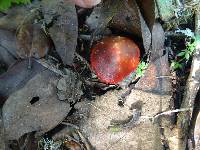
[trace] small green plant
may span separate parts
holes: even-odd
[[[187,42],[186,43],[186,49],[183,50],[175,56],[177,57],[175,58],[179,58],[179,60],[173,60],[171,64],[171,67],[173,70],[180,69],[183,67],[183,63],[185,62],[187,63],[189,59],[192,55],[194,51],[196,48],[197,42],[196,38],[192,38]]]
[[[136,71],[136,77],[140,77],[144,76],[144,73],[148,66],[148,63],[146,63],[143,61],[141,61]]]
[[[122,129],[118,126],[109,126],[109,131],[113,133],[117,133],[121,132]]]
[[[5,11],[10,8],[12,4],[28,4],[32,1],[28,0],[0,0],[0,11]]]

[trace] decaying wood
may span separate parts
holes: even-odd
[[[191,71],[189,76],[187,80],[187,83],[185,88],[184,97],[181,106],[181,108],[192,108],[188,111],[179,113],[178,118],[177,126],[178,128],[178,140],[179,138],[178,149],[181,150],[185,150],[188,142],[189,134],[188,135],[190,123],[192,116],[194,105],[195,98],[199,89],[200,83],[200,45],[198,40],[197,42],[196,51],[195,51],[192,62]],[[196,37],[200,36],[200,6],[199,6],[196,12],[195,21],[195,31]]]

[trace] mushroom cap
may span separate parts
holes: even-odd
[[[92,48],[91,53],[90,62],[91,60],[91,66],[94,71],[99,79],[101,79],[99,80],[108,84],[116,84],[120,82],[132,72],[136,69],[139,63],[140,59],[140,51],[137,45],[130,39],[126,37],[115,36],[113,37],[109,37],[105,38],[99,42]]]

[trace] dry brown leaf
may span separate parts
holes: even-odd
[[[164,31],[161,26],[160,23],[155,23],[152,30],[152,44],[151,51],[150,62],[148,67],[143,77],[137,82],[135,87],[138,89],[145,91],[151,92],[155,92],[161,94],[169,94],[171,90],[171,84],[170,71],[168,59],[168,54],[164,54],[164,44],[165,38]]]
[[[0,76],[0,95],[1,99],[0,104],[1,104],[7,99],[9,95],[23,87],[26,83],[27,82],[38,73],[45,70],[46,69],[32,59],[31,61],[32,63],[32,69],[28,69],[28,60],[23,60],[25,61],[18,62],[10,68],[9,67],[8,71]]]
[[[27,82],[25,86],[12,94],[8,98],[3,107],[3,119],[5,130],[6,135],[8,139],[12,140],[13,139],[17,139],[26,133],[32,132],[33,131],[37,131],[41,133],[48,131],[58,125],[67,115],[71,109],[70,105],[69,103],[58,100],[56,93],[57,91],[56,87],[59,76],[48,70],[46,70],[40,73],[39,73]]]
[[[28,9],[25,7],[21,6],[17,6],[15,7],[14,7],[10,9],[5,13],[8,13],[4,16],[0,18],[0,29],[3,29],[15,31],[22,22],[26,16],[26,15],[30,13]]]
[[[64,141],[64,147],[71,150],[82,150],[81,146],[79,146],[81,145],[74,141],[66,141],[68,140]]]
[[[138,0],[137,3],[140,9],[141,13],[144,18],[144,19],[150,30],[151,31],[155,21],[156,17],[156,10],[155,1],[153,0]]]
[[[17,55],[16,52],[16,39],[14,33],[9,31],[3,30],[0,29],[0,62],[6,65],[6,67],[8,67],[14,63],[15,63]]]
[[[95,33],[99,33],[98,30],[101,30],[107,27],[111,27],[112,29],[116,29],[116,31],[119,31],[131,34],[137,37],[140,37],[143,41],[143,45],[145,49],[146,52],[148,52],[150,48],[151,42],[151,34],[149,29],[139,9],[135,0],[129,1],[116,1],[114,6],[111,0],[109,0],[105,5],[103,2],[103,4],[95,8],[94,9],[92,13],[86,21],[86,22],[91,29],[94,30]]]
[[[67,65],[71,65],[73,61],[74,55],[76,49],[78,32],[78,23],[76,11],[75,6],[70,0],[56,0],[58,1],[52,0],[43,0],[42,4],[43,6],[43,11],[45,22],[48,24],[52,22],[53,22],[53,25],[49,28],[49,32],[52,39],[54,43],[56,50],[61,58],[64,64]]]
[[[44,57],[51,48],[52,46],[51,41],[47,34],[43,31],[40,24],[26,24],[26,23],[22,25],[18,31],[17,36],[17,43],[18,49],[17,53],[21,58],[25,58],[30,57],[40,58]]]
[[[25,60],[15,65],[7,71],[4,75],[0,76],[0,81],[4,85],[0,84],[0,96],[9,96],[4,105],[3,106],[3,119],[6,134],[9,139],[17,139],[26,133],[34,131],[38,131],[39,134],[46,132],[58,125],[67,115],[71,109],[70,104],[79,100],[82,92],[81,89],[82,86],[80,81],[78,79],[77,75],[70,70],[65,69],[64,73],[60,70],[56,69],[54,65],[49,62],[45,61],[46,62],[31,59],[32,63],[32,68],[27,69],[28,61],[29,60]],[[65,101],[61,101],[57,95],[59,91],[62,92],[70,91],[66,97]],[[64,82],[63,78],[67,80],[72,82]]]
[[[105,1],[98,6],[94,8],[94,9],[90,16],[87,18],[86,23],[90,28],[90,30],[93,30],[95,34],[102,34],[102,33],[104,30],[109,24],[113,18],[119,11],[123,6],[123,4],[124,2],[120,0],[116,0],[116,1],[114,4],[112,0],[108,0],[106,1]]]
[[[160,56],[164,55],[164,49],[165,35],[164,31],[160,23],[156,22],[155,22],[152,28],[152,45],[151,56],[151,60],[155,60],[157,58],[162,57]]]

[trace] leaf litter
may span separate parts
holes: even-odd
[[[110,0],[104,0],[98,5],[88,9],[77,6],[70,0],[43,0],[41,1],[34,1],[31,5],[23,6],[15,6],[1,14],[0,23],[0,63],[6,64],[7,71],[0,75],[0,102],[2,106],[2,116],[5,133],[3,133],[8,140],[16,140],[26,137],[25,140],[32,140],[25,135],[33,134],[35,136],[43,139],[42,147],[50,147],[54,144],[53,137],[45,138],[45,136],[53,132],[57,136],[61,135],[59,140],[64,140],[60,144],[72,149],[85,149],[89,150],[93,146],[99,149],[123,149],[124,147],[128,149],[149,149],[169,147],[174,147],[171,138],[175,136],[176,130],[171,131],[168,127],[174,125],[171,120],[173,116],[167,117],[163,115],[159,115],[153,122],[150,118],[159,114],[164,114],[174,108],[171,90],[172,83],[168,60],[169,49],[164,42],[166,39],[163,28],[173,21],[173,17],[180,13],[179,8],[174,15],[172,11],[171,1],[166,4],[170,8],[167,16],[163,12],[165,6],[159,1],[147,0],[135,1],[124,1],[118,0],[114,3]],[[103,37],[113,35],[127,36],[135,41],[139,46],[142,52],[141,62],[145,64],[146,72],[142,71],[143,75],[138,80],[134,81],[131,77],[124,89],[117,85],[112,86],[100,83],[89,66],[85,66],[89,61],[89,50],[93,44]],[[56,131],[64,124],[67,132],[64,130]],[[81,59],[74,60],[75,55]],[[123,94],[123,101],[119,101],[122,96]],[[121,102],[123,106],[117,105]],[[85,40],[84,37],[90,37]],[[146,120],[141,120],[146,117]]]

